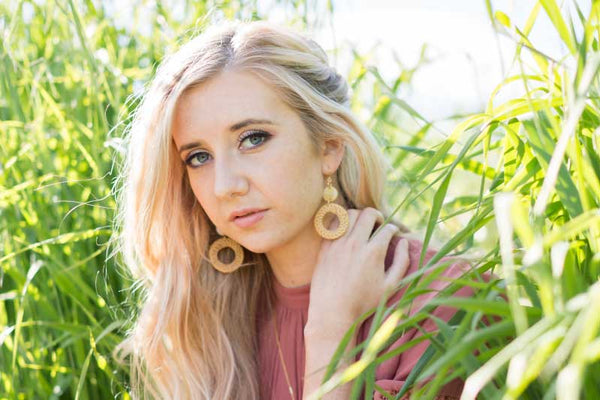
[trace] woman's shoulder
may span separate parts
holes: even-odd
[[[398,236],[393,236],[388,247],[384,262],[386,271],[390,268],[394,260],[395,251],[400,240],[404,239],[408,240],[409,266],[407,272],[409,274],[416,272],[419,268],[420,259],[423,251],[424,245],[423,241],[406,233]],[[449,273],[454,274],[460,274],[470,267],[469,261],[463,258],[455,256],[444,256],[435,264],[448,264],[448,268],[445,269],[445,276]],[[439,251],[435,246],[429,246],[425,252],[422,267],[426,265]]]
[[[441,291],[450,285],[454,279],[462,278],[471,271],[473,267],[469,261],[461,257],[453,256],[442,256],[430,266],[426,265],[438,253],[438,249],[430,246],[425,250],[422,264],[420,260],[424,245],[423,240],[404,234],[392,238],[388,247],[385,260],[385,270],[389,269],[394,261],[395,251],[398,244],[403,238],[408,240],[409,265],[403,278],[405,282],[399,285],[389,296],[386,302],[388,307],[398,303],[403,297],[409,286],[409,282],[422,281],[418,296],[413,296],[410,311],[411,315],[415,313],[437,295]],[[451,296],[471,296],[474,292],[468,285],[457,289]],[[421,280],[431,274],[432,278]],[[371,320],[372,316],[366,322]]]

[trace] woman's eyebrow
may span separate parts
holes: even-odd
[[[234,132],[249,125],[256,124],[261,124],[278,125],[272,121],[267,119],[263,119],[247,118],[230,126],[229,131],[233,133]],[[201,139],[184,145],[179,148],[178,152],[180,153],[188,149],[202,145],[204,143]]]
[[[266,119],[257,119],[250,118],[243,120],[231,126],[229,129],[232,133],[248,125],[255,124],[265,124],[276,125],[273,121]]]

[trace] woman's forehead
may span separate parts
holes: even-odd
[[[264,83],[261,79],[248,72],[228,71],[216,76],[185,93],[179,103],[186,108],[180,111],[188,111],[195,115],[206,117],[215,117],[234,114],[244,114],[250,111],[265,114],[272,113],[273,109],[277,111],[284,106],[279,96],[269,85]],[[239,119],[239,115],[234,119]]]
[[[172,134],[176,141],[184,140],[189,136],[203,136],[202,132],[228,132],[237,127],[243,126],[248,120],[252,120],[256,123],[269,123],[276,124],[285,123],[294,113],[280,98],[276,91],[253,74],[245,71],[226,71],[195,87],[183,94],[175,110],[172,129]]]

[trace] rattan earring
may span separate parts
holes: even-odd
[[[324,239],[333,240],[338,238],[345,234],[349,225],[348,213],[343,207],[332,202],[337,198],[338,194],[337,190],[333,186],[331,176],[327,177],[327,185],[323,193],[323,198],[327,203],[319,208],[315,216],[314,221],[315,228],[318,234]],[[323,218],[328,213],[332,213],[336,215],[339,221],[338,227],[333,231],[327,229],[324,225]]]
[[[231,273],[237,270],[242,264],[244,255],[243,250],[241,245],[230,238],[226,236],[223,236],[216,240],[210,245],[209,252],[209,258],[214,268],[223,273]],[[228,247],[231,248],[234,253],[234,259],[229,263],[225,264],[219,259],[218,254],[221,250]],[[221,234],[218,229],[216,233]]]

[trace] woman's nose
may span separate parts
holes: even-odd
[[[214,191],[215,196],[220,199],[225,199],[237,195],[241,195],[245,193],[248,185],[246,177],[244,175],[244,169],[233,160],[223,160],[220,162],[215,162]]]

